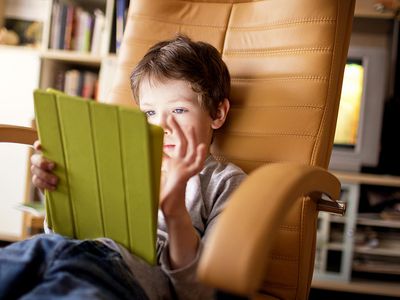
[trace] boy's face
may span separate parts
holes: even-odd
[[[165,134],[164,139],[164,155],[171,156],[176,146],[179,142],[179,136],[170,127],[167,123],[167,117],[172,116],[176,121],[186,136],[188,137],[189,129],[193,128],[196,144],[204,143],[208,148],[211,143],[213,130],[222,126],[217,121],[212,119],[209,113],[200,104],[197,93],[193,91],[189,84],[185,81],[181,80],[170,80],[168,79],[161,82],[149,83],[149,80],[145,80],[141,83],[139,97],[139,105],[141,110],[146,113],[149,123],[160,126],[164,129]]]

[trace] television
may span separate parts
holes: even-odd
[[[344,74],[342,90],[333,148],[329,168],[333,170],[351,171],[359,172],[363,166],[374,167],[378,164],[379,160],[381,130],[386,87],[387,63],[387,50],[383,47],[370,47],[366,46],[358,47],[354,47],[350,46]]]

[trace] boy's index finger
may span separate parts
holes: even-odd
[[[36,140],[33,145],[34,149],[37,151],[43,150],[42,149],[42,148],[41,144],[39,140]]]

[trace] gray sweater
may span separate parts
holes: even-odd
[[[152,267],[132,254],[122,246],[109,239],[101,239],[105,244],[120,253],[129,267],[135,277],[139,282],[151,300],[152,299],[212,299],[214,291],[198,282],[196,278],[196,271],[198,262],[204,243],[212,230],[218,215],[221,211],[226,201],[232,192],[242,181],[246,176],[244,172],[233,164],[223,164],[218,162],[210,155],[206,161],[203,170],[198,175],[194,176],[188,181],[185,198],[186,206],[191,217],[192,223],[198,234],[201,241],[196,258],[190,264],[183,268],[172,270],[169,264],[169,258],[168,235],[165,221],[161,212],[159,210],[158,221],[158,238],[157,243],[158,261],[158,265]]]

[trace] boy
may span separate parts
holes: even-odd
[[[151,299],[203,299],[212,298],[212,291],[196,281],[196,269],[203,244],[210,232],[227,198],[243,179],[245,175],[240,169],[231,164],[224,165],[215,161],[209,153],[214,131],[224,125],[229,109],[230,78],[229,73],[217,50],[207,43],[195,42],[181,35],[172,40],[159,43],[152,47],[133,71],[130,79],[132,91],[141,110],[145,112],[149,122],[161,126],[164,130],[163,158],[157,246],[159,265],[155,267],[149,266],[131,254],[121,246],[108,239],[101,239],[94,241],[70,241],[57,236],[48,239],[62,239],[54,242],[51,247],[56,248],[58,243],[73,243],[73,247],[82,247],[83,242],[95,254],[96,265],[105,255],[117,257],[118,272],[114,272],[111,280],[109,275],[111,263],[100,270],[96,269],[98,279],[84,278],[77,284],[83,291],[78,295],[82,296],[88,291],[83,288],[89,285],[90,297],[96,297],[97,289],[104,291],[117,298],[121,298],[120,291],[126,289],[126,295],[140,299],[147,297]],[[55,165],[36,153],[31,159],[34,185],[42,189],[55,189],[58,179],[51,172]],[[115,282],[118,275],[126,278],[126,283]],[[52,276],[56,277],[59,273],[52,271]],[[77,288],[71,288],[71,292],[78,292]],[[89,264],[86,258],[81,264]],[[55,285],[59,290],[60,284],[56,281]],[[67,270],[75,277],[74,271]],[[101,247],[102,255],[97,253]],[[67,259],[72,257],[68,251]],[[41,147],[36,142],[36,149]]]

